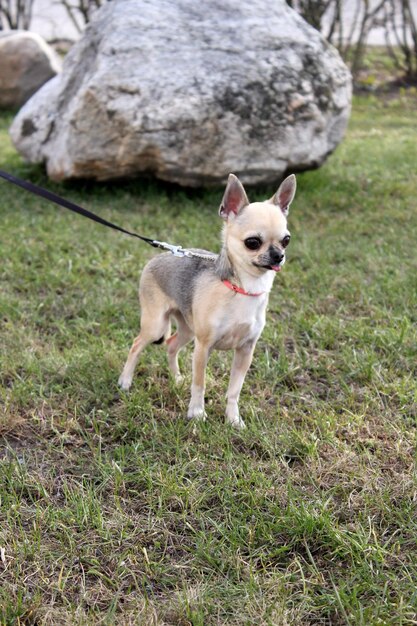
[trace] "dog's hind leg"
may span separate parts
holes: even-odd
[[[144,348],[151,343],[160,343],[161,337],[162,339],[169,333],[169,313],[165,308],[159,311],[155,311],[146,307],[142,309],[141,325],[141,329],[139,334],[134,341],[130,350],[129,354],[118,382],[119,386],[124,390],[128,390],[131,385],[135,368],[140,355]]]
[[[194,338],[194,334],[185,321],[184,317],[178,312],[173,314],[177,324],[177,331],[167,340],[168,352],[168,359],[169,367],[177,383],[181,382],[182,378],[179,368],[178,361],[178,354],[182,347],[183,347]]]

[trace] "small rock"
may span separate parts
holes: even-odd
[[[32,32],[16,30],[12,31],[0,32],[0,108],[13,108],[22,106],[41,86],[60,71],[61,66],[60,59],[49,45],[38,35]]]

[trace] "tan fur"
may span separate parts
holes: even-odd
[[[288,234],[286,216],[295,192],[295,177],[288,177],[270,201],[248,204],[246,193],[237,178],[231,174],[220,209],[220,214],[225,220],[223,235],[224,247],[217,267],[195,267],[195,272],[201,272],[187,278],[188,267],[184,259],[173,259],[168,254],[150,261],[143,271],[140,283],[141,331],[133,343],[119,381],[122,389],[129,389],[138,358],[147,345],[164,337],[167,345],[169,367],[176,380],[181,379],[178,363],[178,353],[192,338],[195,342],[191,398],[188,410],[188,418],[204,419],[205,370],[212,349],[235,350],[227,396],[226,420],[236,427],[245,427],[238,408],[239,397],[246,373],[250,365],[256,343],[264,327],[266,308],[275,273],[269,266],[279,267],[285,262],[283,240]],[[220,277],[227,270],[231,272],[236,283],[249,293],[263,293],[255,296],[236,293],[225,286]],[[245,240],[256,236],[261,244],[257,250],[248,249]],[[175,322],[176,332],[169,337],[171,319]]]

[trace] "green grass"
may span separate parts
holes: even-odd
[[[400,47],[394,46],[391,54],[385,46],[369,45],[365,47],[360,69],[355,77],[355,86],[370,91],[378,91],[386,94],[391,93],[394,97],[399,85],[402,85],[402,89],[407,89],[411,95],[416,96],[416,85],[412,86],[412,82],[406,76],[406,69],[407,65],[404,54]],[[348,56],[352,56],[352,50]]]
[[[165,351],[154,345],[140,361],[131,393],[119,393],[116,382],[139,322],[136,289],[141,267],[155,252],[149,247],[71,214],[0,181],[1,240],[1,341],[0,548],[0,624],[67,624],[284,625],[404,625],[417,623],[417,517],[416,442],[417,180],[416,103],[405,95],[387,103],[371,98],[356,98],[348,136],[322,169],[298,176],[298,193],[290,215],[292,238],[285,271],[276,278],[266,326],[244,387],[240,408],[248,428],[239,433],[224,425],[223,410],[231,355],[216,352],[210,361],[207,390],[208,421],[195,427],[184,420],[190,385],[190,348],[181,358],[187,381],[178,389],[168,377]],[[129,228],[177,243],[218,249],[218,206],[222,191],[187,192],[144,181],[115,185],[60,185],[48,183],[41,169],[23,164],[6,135],[11,116],[3,113],[0,119],[0,167],[44,185]],[[250,198],[262,198],[273,189],[252,191]]]

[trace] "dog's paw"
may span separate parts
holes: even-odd
[[[229,404],[226,410],[226,422],[230,424],[233,427],[237,429],[242,430],[246,428],[245,424],[243,420],[240,416],[239,411],[237,405],[233,404],[230,406]]]
[[[190,406],[187,413],[187,419],[192,420],[192,419],[198,421],[205,421],[206,419],[206,414],[204,408],[200,406]]]
[[[124,378],[123,374],[119,377],[118,381],[118,385],[122,390],[127,391],[130,389],[132,383],[132,379],[125,377]]]
[[[238,430],[242,430],[246,428],[246,426],[243,420],[240,416],[235,417],[231,418],[227,417],[226,420],[232,427]]]

